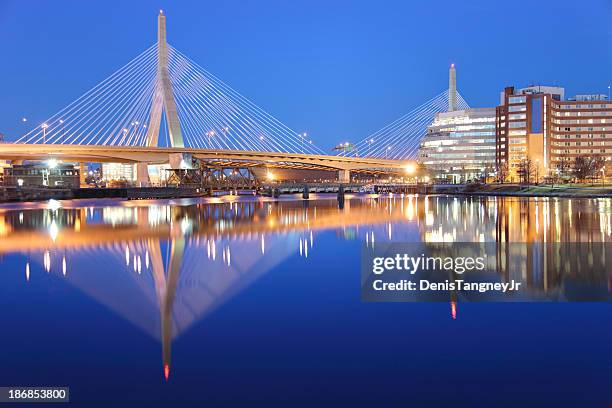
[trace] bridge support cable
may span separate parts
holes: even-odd
[[[412,159],[416,157],[421,139],[426,132],[434,117],[438,113],[447,111],[449,100],[449,91],[447,90],[438,95],[412,110],[398,119],[355,144],[351,151],[343,151],[338,155],[347,156],[375,157],[401,160]],[[466,109],[470,107],[457,91],[457,109]]]
[[[15,142],[20,143],[77,144],[111,145],[135,145],[146,127],[148,112],[146,105],[152,94],[156,81],[156,46],[152,46],[123,67],[70,104],[27,133]]]
[[[302,138],[299,134],[262,109],[174,48],[169,46],[170,75],[173,82],[181,122],[192,130],[185,135],[186,144],[192,147],[209,148],[225,148],[231,146],[240,150],[257,150],[302,153],[323,153],[323,151]]]
[[[304,137],[284,124],[168,44],[164,63],[165,71],[160,69],[160,44],[154,44],[140,55],[69,105],[17,140],[18,143],[94,145],[115,146],[150,146],[158,140],[170,147],[176,143],[168,127],[168,118],[164,107],[164,114],[160,120],[160,96],[168,86],[164,78],[171,82],[170,94],[176,104],[176,114],[180,123],[181,136],[185,147],[192,148],[314,154],[325,153]]]

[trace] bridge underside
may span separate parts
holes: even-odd
[[[169,156],[179,154],[189,154],[194,158],[221,166],[236,167],[264,166],[269,167],[326,170],[347,170],[351,172],[386,173],[395,173],[415,162],[370,158],[348,157],[292,153],[265,152],[176,148],[140,147],[129,146],[67,145],[54,144],[50,145],[8,144],[2,144],[0,148],[0,159],[17,161],[28,160],[48,160],[53,159],[65,162],[83,162],[102,163],[107,162],[161,164],[169,163]]]

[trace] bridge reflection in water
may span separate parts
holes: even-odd
[[[335,198],[324,198],[313,195],[311,200],[224,197],[166,201],[69,201],[5,206],[0,209],[0,254],[18,253],[23,256],[26,283],[42,271],[59,276],[162,342],[164,375],[169,378],[172,340],[262,275],[296,254],[306,257],[317,248],[317,235],[323,231],[334,230],[341,239],[357,239],[370,247],[384,241],[461,242],[604,242],[612,240],[612,200],[527,199],[511,198],[458,198],[442,196],[347,196],[344,208],[339,209]],[[526,247],[505,256],[512,260],[513,268],[505,268],[497,279],[504,281],[513,279],[523,281],[536,297],[566,298],[572,295],[564,291],[567,280],[582,279],[554,266],[559,263],[532,256]],[[600,277],[589,276],[590,284],[610,290],[610,281],[602,282]],[[451,299],[451,315],[455,319],[457,311],[456,299]]]

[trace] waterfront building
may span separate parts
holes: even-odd
[[[599,158],[609,163],[602,168],[607,178],[612,174],[612,119],[612,104],[607,95],[578,95],[565,101],[553,102],[552,107],[552,127],[550,147],[550,169],[556,171],[563,160],[573,162],[577,156]]]
[[[553,102],[563,100],[564,96],[564,89],[559,87],[543,86],[531,86],[523,89],[516,89],[512,87],[506,87],[501,96],[500,105],[496,109],[496,161],[498,172],[509,181],[519,181],[520,166],[529,158],[538,178],[547,174],[550,158],[551,107]],[[501,167],[506,168],[500,172]]]
[[[440,113],[436,115],[426,134],[421,141],[420,150],[420,160],[438,181],[443,181],[457,183],[477,179],[486,178],[494,173],[496,145],[495,132],[495,108],[477,108]]]
[[[520,169],[525,161],[530,160],[536,181],[559,171],[561,162],[571,163],[579,156],[596,158],[600,157],[606,160],[612,159],[612,104],[605,95],[580,95],[564,100],[564,88],[545,86],[532,86],[527,88],[517,89],[508,86],[502,94],[500,104],[496,109],[496,164],[498,171],[504,167],[507,181],[518,182]],[[612,165],[606,171],[610,174]]]
[[[80,184],[80,171],[70,164],[62,164],[54,163],[50,165],[46,163],[35,163],[37,164],[14,165],[5,169],[5,184],[13,186],[48,187],[59,187],[78,188]]]
[[[496,148],[495,129],[496,112],[494,108],[484,108],[457,110],[456,91],[456,71],[453,63],[449,71],[449,102],[448,111],[436,114],[434,119],[420,143],[419,154],[419,159],[437,181],[457,183],[472,180],[486,178],[494,173]]]
[[[135,180],[136,173],[134,164],[118,163],[102,163],[102,179],[108,182],[115,181],[121,181],[131,183]]]

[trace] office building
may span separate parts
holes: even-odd
[[[506,173],[506,180],[512,182],[520,182],[520,168],[528,158],[531,163],[533,178],[538,181],[559,172],[560,162],[573,163],[576,157],[582,156],[610,160],[612,156],[612,104],[605,95],[580,95],[564,100],[564,88],[544,86],[533,86],[517,90],[513,87],[507,87],[502,94],[501,103],[496,109],[496,165],[499,173]],[[609,174],[610,166],[604,170]]]
[[[438,181],[458,183],[487,177],[492,175],[495,170],[495,154],[496,150],[495,137],[495,108],[477,108],[440,113],[436,115],[426,134],[421,141],[420,150],[420,160]]]
[[[484,108],[457,110],[456,93],[456,74],[454,65],[452,65],[449,72],[449,111],[436,114],[420,144],[419,159],[431,173],[438,182],[445,182],[458,183],[473,180],[483,179],[493,174],[495,170],[495,154],[496,150],[495,127],[496,113],[495,108]]]
[[[117,163],[102,163],[102,179],[107,182],[114,181],[120,181],[130,183],[135,180],[135,164]]]
[[[571,162],[575,161],[576,157],[585,157],[600,158],[610,163],[603,167],[607,177],[612,175],[612,129],[612,104],[607,95],[593,94],[595,95],[579,95],[564,101],[554,102],[552,106],[552,127],[550,149],[550,169],[555,172],[561,161],[565,160]]]

